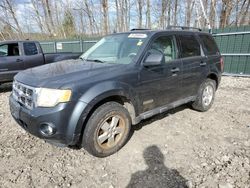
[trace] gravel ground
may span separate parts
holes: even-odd
[[[208,112],[202,113],[194,111],[186,106],[182,106],[163,114],[154,117],[134,126],[132,136],[126,145],[117,153],[109,157],[101,159],[92,156],[82,149],[58,148],[28,134],[17,125],[11,117],[8,105],[8,98],[10,94],[10,85],[1,86],[0,101],[0,187],[105,187],[109,188],[120,187],[208,187],[229,188],[238,187],[245,188],[250,187],[250,78],[241,78],[223,77],[221,85],[217,92],[214,105]]]

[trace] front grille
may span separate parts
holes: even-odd
[[[14,81],[13,84],[13,88],[12,92],[13,98],[24,106],[29,109],[32,109],[34,106],[34,100],[35,92],[35,88],[28,86],[16,81]]]

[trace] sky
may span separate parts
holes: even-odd
[[[30,1],[31,0],[14,0],[16,4],[16,13],[17,17],[25,32],[39,32],[39,28],[38,28],[37,24],[33,18],[32,11],[33,7]],[[116,11],[114,1],[109,1],[109,15],[110,23],[113,24],[115,23],[116,15]],[[136,28],[137,26],[137,16],[136,7],[135,5],[131,11],[131,23],[130,28]],[[180,25],[184,25],[184,19],[182,18],[183,14],[178,14],[178,20],[182,23],[179,23]],[[78,0],[62,0],[62,1],[71,3],[72,5],[72,10],[76,5],[73,4]],[[78,20],[79,22],[79,15],[77,11],[72,11],[72,13],[76,15],[74,16],[77,22]],[[152,24],[156,23],[156,21],[157,17],[151,16]],[[100,2],[100,0],[93,0],[93,1],[97,6]],[[180,6],[184,7],[185,5],[183,0],[181,4],[180,2]],[[151,4],[156,3],[156,0],[151,0]],[[145,14],[143,14],[143,22],[145,22]],[[157,14],[155,12],[151,11],[151,15]]]

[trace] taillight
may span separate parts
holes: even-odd
[[[222,56],[220,59],[221,72],[223,72],[224,68],[224,60]]]

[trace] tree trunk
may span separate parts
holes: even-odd
[[[244,12],[242,9],[243,9],[243,5],[241,9],[241,10],[243,13],[240,20],[240,25],[245,25],[243,24],[249,25],[250,23],[250,17],[249,19],[250,15],[249,11],[250,5],[250,1],[248,0],[248,3]],[[248,17],[248,24],[246,21],[246,17]]]
[[[22,36],[23,35],[22,30],[16,17],[16,16],[13,6],[12,7],[13,3],[9,0],[5,0],[8,7],[7,7],[11,15],[11,16],[13,19],[18,31],[21,35]]]
[[[104,22],[103,25],[104,23],[103,28],[106,35],[109,33],[108,20],[108,0],[102,0],[102,4],[103,14],[103,20]]]
[[[160,26],[162,29],[166,27],[165,21],[166,17],[165,13],[166,15],[166,11],[167,5],[166,0],[162,0],[161,3],[161,11],[160,22]]]
[[[187,0],[186,3],[187,4],[186,7],[186,13],[185,20],[186,26],[190,27],[191,19],[191,17],[193,9],[195,2],[195,0]]]
[[[116,14],[116,30],[117,32],[121,31],[120,18],[120,14],[118,0],[115,0]]]
[[[138,0],[138,11],[139,15],[138,20],[138,28],[142,28],[142,8],[143,4],[142,6],[142,0]]]
[[[168,17],[167,21],[168,19],[167,25],[170,25],[171,17],[171,0],[168,0]],[[165,28],[165,27],[164,26],[164,28]]]
[[[94,25],[93,20],[91,14],[92,14],[88,4],[88,1],[86,0],[84,0],[84,2],[86,9],[86,13],[88,18],[90,30],[90,31],[93,36],[94,30]]]
[[[151,8],[150,4],[150,0],[147,0],[147,4],[146,17],[146,22],[147,28],[151,28],[151,14],[150,10]]]
[[[216,0],[211,0],[210,7],[210,12],[209,19],[211,26],[211,28],[214,28],[215,26],[215,20],[216,6]]]
[[[123,14],[124,14],[123,20],[124,18],[124,30],[122,31],[128,31],[129,27],[128,22],[128,17],[129,17],[128,13],[129,9],[129,5],[128,0],[124,0],[124,5],[125,3],[124,10]]]
[[[178,4],[178,0],[175,0],[174,9],[174,21],[173,25],[177,25],[177,12]]]
[[[38,1],[32,0],[31,0],[32,6],[33,6],[36,18],[36,21],[41,32],[44,33],[43,25],[42,22],[40,12],[39,13]]]
[[[231,13],[232,7],[232,1],[230,0],[222,0],[222,5],[220,17],[220,27],[223,28],[227,26],[229,22],[229,18]]]

